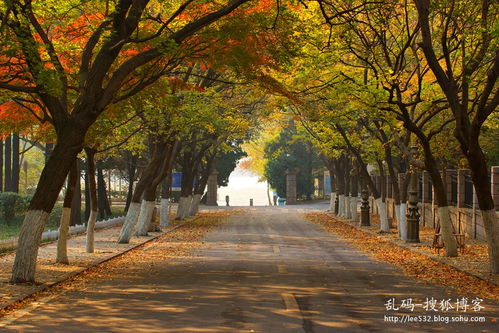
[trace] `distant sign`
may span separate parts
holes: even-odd
[[[324,191],[325,189],[325,194],[331,194],[331,179],[329,174],[326,174],[324,175],[325,179],[325,186]]]
[[[172,191],[181,191],[182,173],[180,172],[173,172],[172,175],[172,180],[171,187]]]

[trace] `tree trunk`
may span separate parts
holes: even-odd
[[[81,150],[86,130],[85,126],[76,126],[70,122],[58,136],[58,140],[54,150],[50,155],[42,172],[35,192],[21,228],[16,255],[13,267],[11,280],[13,283],[34,282],[35,278],[36,262],[41,236],[48,218],[50,212],[53,208],[66,177],[78,154]]]
[[[379,159],[377,159],[376,162],[377,162],[380,174],[380,186],[379,190],[381,195],[382,202],[386,203],[386,184],[385,173],[383,163],[383,161]]]
[[[169,213],[169,200],[171,181],[171,175],[170,173],[163,181],[161,187],[161,192],[160,215],[160,227],[165,227],[169,225],[169,218],[170,220]]]
[[[419,140],[422,144],[425,158],[424,159],[426,169],[431,177],[434,193],[436,203],[438,207],[437,211],[439,218],[442,238],[445,246],[446,256],[450,257],[454,257],[458,256],[457,246],[457,242],[453,234],[453,228],[449,213],[449,207],[447,197],[446,189],[442,180],[442,178],[438,169],[438,165],[432,153],[428,142],[421,142],[423,140]]]
[[[199,210],[200,203],[202,196],[202,194],[194,194],[193,196],[192,203],[190,209],[189,216],[193,216],[197,214]]]
[[[192,203],[190,209],[189,216],[193,216],[197,214],[199,211],[200,202],[205,190],[207,185],[208,175],[203,175],[199,181],[199,182],[194,192]],[[209,168],[208,170],[211,174],[212,169],[213,168]]]
[[[338,216],[344,217],[344,206],[345,184],[345,179],[344,175],[345,175],[343,156],[341,158],[335,161],[335,165],[336,173],[335,171],[337,182],[337,192],[339,205],[338,206]]]
[[[4,186],[3,169],[4,171],[4,142],[2,138],[0,136],[0,192],[3,192]]]
[[[20,149],[19,151],[20,146],[20,142],[19,137],[17,133],[14,133],[12,136],[12,183],[11,181],[12,192],[19,193],[19,185],[20,165],[19,157]]]
[[[176,219],[179,220],[185,219],[188,216],[192,202],[193,186],[195,171],[193,168],[184,167],[186,168],[182,168],[182,174],[181,195],[177,211]]]
[[[153,216],[155,205],[156,204],[155,200],[149,200],[144,197],[141,204],[137,224],[137,236],[147,236],[151,220]]]
[[[190,210],[189,215],[192,216],[196,215],[199,211],[200,202],[203,195],[205,191],[208,181],[209,176],[212,172],[214,168],[213,160],[216,154],[212,154],[214,155],[209,157],[206,163],[206,168],[204,168],[198,183],[195,188],[194,193],[192,204]],[[268,199],[270,200],[270,195],[268,185],[267,190]]]
[[[351,203],[350,196],[350,188],[351,176],[350,178],[351,170],[351,166],[350,159],[346,157],[345,162],[345,205],[344,203],[345,211],[345,217],[350,220],[352,216],[351,212],[351,208],[350,201]]]
[[[52,143],[46,143],[45,148],[44,154],[45,156],[45,162],[47,162],[54,149],[54,144]]]
[[[270,185],[267,180],[267,190],[266,188],[268,202],[269,204],[269,206],[272,206],[273,205],[270,193]]]
[[[85,220],[88,221],[90,214],[90,197],[88,179],[88,167],[86,167],[84,181],[85,179],[85,189],[84,193],[85,199]]]
[[[130,159],[128,163],[128,189],[126,203],[125,207],[125,211],[128,211],[132,198],[133,194],[133,186],[135,179],[136,172],[137,166],[137,157],[134,155],[130,155]]]
[[[488,175],[488,170],[485,157],[481,148],[477,145],[472,145],[467,157],[471,172],[472,180],[476,190],[477,188],[476,194],[485,231],[488,245],[488,251],[490,267],[491,272],[495,273],[499,273],[499,225],[497,218],[494,201],[492,195],[490,181]]]
[[[111,215],[111,211],[107,193],[106,184],[103,173],[103,170],[100,162],[97,162],[97,194],[98,192],[97,200],[98,210],[100,218],[104,218]]]
[[[65,194],[61,217],[60,222],[59,232],[57,244],[57,252],[56,263],[69,264],[67,253],[67,241],[69,237],[69,224],[71,215],[73,198],[79,177],[78,166],[77,162],[75,161],[74,165],[71,169],[68,176],[66,193]]]
[[[97,187],[95,177],[96,170],[95,165],[95,158],[96,150],[92,148],[85,148],[85,150],[87,157],[88,185],[89,189],[90,208],[90,212],[89,217],[87,224],[86,243],[86,253],[94,253],[94,232],[95,226],[97,219],[97,208],[98,204],[97,193]]]
[[[5,141],[5,147],[4,152],[5,156],[4,161],[4,173],[5,171],[4,184],[5,192],[12,192],[12,137],[8,136]]]
[[[355,175],[351,180],[351,217],[352,221],[356,222],[359,221],[358,216],[357,208],[358,202],[358,181],[356,173]]]
[[[70,226],[73,226],[81,224],[81,191],[80,172],[79,163],[77,163],[78,170],[77,171],[77,177],[75,189],[71,206],[71,212],[70,223],[69,221]]]
[[[325,160],[326,168],[328,169],[330,176],[330,193],[331,191],[330,198],[330,202],[329,211],[333,212],[334,213],[335,208],[334,210],[336,196],[335,173],[334,162],[331,160]]]

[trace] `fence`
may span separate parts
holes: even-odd
[[[123,224],[125,218],[124,216],[118,217],[107,220],[102,221],[98,221],[95,226],[95,230],[118,226]],[[4,240],[0,240],[0,250],[8,250],[17,248],[18,237],[15,237],[10,239]],[[58,239],[59,231],[57,230],[50,230],[42,233],[42,242],[54,241]],[[71,226],[69,230],[70,235],[77,235],[86,233],[86,225],[84,224],[79,225]]]
[[[464,233],[468,237],[481,240],[485,240],[486,235],[480,214],[473,184],[471,180],[471,171],[467,169],[454,170],[450,169],[442,173],[448,201],[450,206],[450,214],[454,229],[456,233]],[[428,173],[424,172],[417,175],[417,186],[420,214],[420,224],[426,226],[434,228],[438,222],[437,207],[433,199],[433,187]],[[490,178],[492,194],[494,199],[496,211],[499,211],[499,166],[495,166],[491,168]],[[387,211],[389,219],[395,220],[395,204],[391,194],[394,192],[388,188],[383,191],[386,195]],[[373,181],[381,192],[380,184],[382,183],[380,175],[373,175]],[[371,213],[378,214],[378,210],[372,196],[370,199]],[[399,184],[403,181],[405,174],[399,174]],[[387,181],[385,183],[387,187],[392,187],[391,182]]]

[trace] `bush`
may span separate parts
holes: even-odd
[[[17,193],[9,192],[5,192],[0,194],[0,210],[3,216],[6,221],[11,221],[18,215],[25,213],[28,207],[31,200],[31,195],[21,195]]]

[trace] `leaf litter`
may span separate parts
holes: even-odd
[[[427,255],[410,250],[392,243],[388,240],[397,238],[396,232],[392,234],[382,234],[376,235],[365,232],[328,214],[322,212],[304,213],[306,219],[320,226],[328,232],[335,234],[346,240],[353,246],[370,254],[379,261],[386,262],[400,267],[407,276],[415,277],[424,281],[449,288],[460,294],[472,294],[478,297],[491,300],[499,301],[499,286],[488,282],[441,262],[434,260]],[[483,245],[470,245],[461,260],[476,260],[477,256],[482,258],[487,256]],[[423,228],[421,233],[423,237],[430,237],[434,232],[428,228]],[[421,246],[417,249],[429,254],[433,251],[427,246]]]

